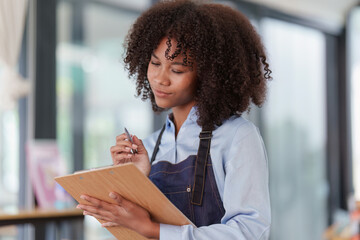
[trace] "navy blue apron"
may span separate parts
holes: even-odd
[[[210,148],[212,133],[211,131],[202,131],[199,136],[200,141],[197,155],[191,155],[186,159],[176,164],[172,164],[166,161],[160,161],[153,165],[150,172],[149,177],[152,181],[184,215],[198,227],[202,226],[206,226],[220,222],[225,212],[222,201],[219,194],[212,167],[210,152]],[[165,125],[161,131],[157,140],[151,159],[152,164],[159,149],[161,138],[165,128]]]

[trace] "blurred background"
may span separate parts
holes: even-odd
[[[15,239],[112,239],[110,234],[91,218],[78,219],[74,225],[70,220],[50,221],[38,229],[30,221],[17,225],[6,224],[6,214],[12,214],[24,209],[31,210],[41,206],[39,199],[35,199],[33,180],[28,165],[35,148],[46,151],[47,147],[37,143],[45,141],[57,147],[55,158],[62,164],[61,174],[112,164],[109,149],[115,142],[115,137],[123,132],[124,126],[139,137],[144,138],[164,124],[165,114],[155,116],[149,103],[136,98],[134,81],[129,78],[122,61],[124,38],[136,18],[157,0],[13,0],[0,0],[0,26],[0,40],[0,50],[0,128],[0,227],[0,240]],[[251,113],[244,116],[250,119],[259,127],[267,148],[269,160],[272,219],[271,240],[309,240],[323,239],[325,230],[335,223],[341,223],[345,227],[350,225],[351,214],[360,198],[360,69],[360,3],[356,0],[235,0],[231,1],[216,1],[233,7],[247,15],[262,37],[267,52],[273,79],[270,83],[267,100],[262,108],[253,107]],[[16,71],[20,76],[10,78],[10,69]],[[18,26],[19,32],[10,31],[10,26]],[[60,209],[64,208],[65,204],[54,206]],[[9,36],[2,35],[8,29]]]

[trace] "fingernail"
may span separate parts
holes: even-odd
[[[125,146],[125,150],[130,150],[132,148],[126,147]]]
[[[133,149],[134,148],[137,148],[138,146],[134,144],[132,144]]]
[[[77,204],[76,208],[79,209],[81,209],[79,204],[78,206]]]
[[[126,155],[129,157],[130,157],[134,156],[131,154]]]
[[[86,200],[86,197],[83,195],[81,195],[80,198],[84,200]]]
[[[115,194],[111,192],[109,195],[112,199],[116,199],[116,195]]]

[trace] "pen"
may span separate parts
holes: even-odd
[[[134,144],[133,140],[128,131],[125,127],[124,129],[126,134],[127,136],[127,137],[132,144]],[[138,153],[137,150],[138,149],[133,149],[135,150],[131,149],[131,153],[133,154]]]

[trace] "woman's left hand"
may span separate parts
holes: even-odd
[[[84,210],[83,214],[92,216],[98,219],[104,221],[101,226],[105,227],[122,226],[131,229],[148,238],[152,238],[159,239],[160,224],[155,222],[151,220],[150,215],[147,210],[134,203],[127,200],[122,197],[117,193],[112,192],[108,195],[117,202],[115,204],[106,202],[90,196],[84,195],[81,196],[82,199],[87,201],[89,204],[80,204],[76,207]]]

